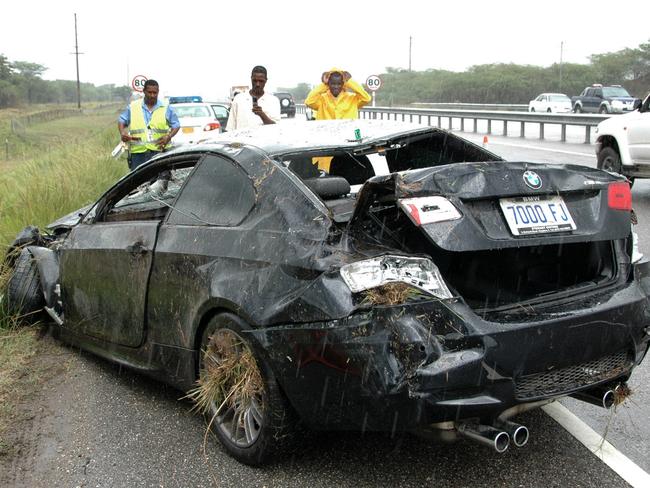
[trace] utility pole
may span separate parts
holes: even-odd
[[[408,71],[411,72],[411,61],[412,43],[412,36],[409,36],[409,58]]]
[[[560,56],[559,75],[559,91],[562,92],[562,75],[563,55],[563,41],[561,41],[560,52]]]
[[[77,86],[77,105],[79,109],[81,108],[80,95],[80,87],[79,64],[79,54],[83,54],[78,51],[77,28],[77,17],[75,12],[74,16],[75,22],[75,52],[73,53],[76,57],[76,64]]]

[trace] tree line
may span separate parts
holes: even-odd
[[[0,54],[0,108],[5,108],[37,103],[77,103],[77,82],[72,80],[43,80],[41,76],[48,69],[44,66],[36,63],[21,61],[10,62],[6,56]],[[89,83],[80,83],[81,101],[122,101],[127,100],[131,93],[131,89],[127,86],[117,86],[109,84],[99,86]]]
[[[632,49],[628,48],[613,52],[590,55],[588,64],[566,63],[543,67],[531,65],[505,64],[487,64],[473,66],[463,72],[434,69],[423,71],[411,71],[390,67],[381,75],[382,87],[376,94],[377,104],[384,106],[402,105],[418,102],[443,103],[448,102],[521,104],[527,103],[539,94],[545,92],[559,92],[571,96],[580,94],[585,87],[597,83],[623,85],[632,95],[642,98],[650,91],[650,41]],[[293,88],[282,88],[278,91],[290,91],[299,102],[305,99],[310,87],[304,82]]]

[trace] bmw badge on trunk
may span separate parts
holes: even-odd
[[[532,189],[536,190],[542,188],[542,182],[541,178],[537,173],[533,171],[528,170],[523,173],[523,179],[526,185]]]

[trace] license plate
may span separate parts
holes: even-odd
[[[500,205],[512,234],[517,236],[535,234],[572,231],[577,228],[562,197],[555,194],[555,196],[541,196],[500,199]]]
[[[192,133],[194,132],[194,128],[192,127],[183,127],[182,129],[183,133]]]

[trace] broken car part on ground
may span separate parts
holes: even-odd
[[[196,399],[226,450],[242,462],[256,464],[266,461],[289,441],[297,421],[313,429],[406,431],[448,439],[468,437],[500,451],[526,443],[529,431],[511,420],[515,415],[568,395],[606,406],[646,355],[650,340],[649,269],[638,253],[632,225],[630,184],[618,175],[581,166],[509,162],[445,130],[383,121],[349,120],[273,126],[223,134],[220,140],[163,154],[117,182],[97,202],[50,225],[48,234],[27,227],[14,243],[23,250],[9,261],[16,269],[8,287],[8,304],[24,313],[45,310],[54,321],[53,330],[62,340],[170,383]]]

